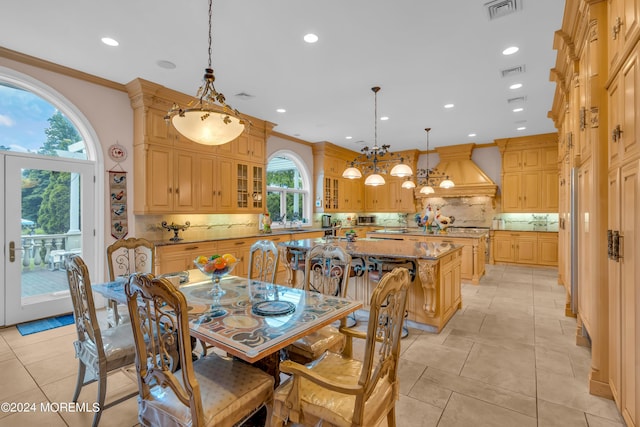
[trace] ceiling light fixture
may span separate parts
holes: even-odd
[[[448,104],[445,104],[444,107],[446,109],[450,109],[454,107],[454,104],[450,104],[452,103]]]
[[[282,108],[278,108],[276,111],[276,112],[281,113],[285,113],[286,111],[286,109]]]
[[[509,47],[504,50],[503,50],[502,54],[505,55],[511,55],[519,51],[519,48],[514,46],[510,47]]]
[[[112,38],[108,37],[104,37],[100,40],[106,45],[114,47],[119,46],[119,42],[116,40]]]
[[[304,41],[311,44],[311,43],[315,43],[319,40],[318,36],[312,33],[308,33],[310,34],[307,34],[303,37]]]
[[[175,102],[165,117],[166,122],[170,121],[179,133],[192,141],[205,145],[222,145],[235,139],[244,131],[246,120],[240,117],[240,113],[225,102],[225,96],[221,93],[217,92],[214,86],[215,77],[212,67],[212,0],[209,0],[208,21],[209,26],[208,45],[208,66],[205,71],[203,84],[199,88],[196,95],[197,103],[193,106],[191,101],[184,110]]]
[[[520,83],[516,83],[511,85],[510,84],[509,89],[513,90],[521,88],[523,85]]]
[[[455,186],[454,182],[448,176],[443,173],[441,173],[435,168],[431,169],[429,166],[429,153],[430,149],[429,144],[429,133],[432,128],[425,128],[427,135],[427,160],[426,169],[421,169],[417,170],[416,174],[418,182],[423,185],[419,192],[426,195],[435,193],[433,186],[434,185],[439,182],[439,187],[446,189],[451,188]]]
[[[361,149],[362,154],[356,157],[343,172],[342,177],[350,179],[357,179],[362,177],[361,168],[365,173],[370,172],[365,181],[365,185],[374,186],[385,185],[385,180],[380,173],[386,173],[386,166],[393,163],[396,163],[390,171],[390,175],[400,177],[408,177],[414,174],[411,167],[403,163],[404,159],[399,155],[389,152],[390,145],[382,145],[380,148],[377,144],[377,94],[380,90],[380,87],[374,87],[371,89],[374,93],[374,146],[370,148],[367,146]]]

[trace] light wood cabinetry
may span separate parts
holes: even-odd
[[[389,190],[387,186],[366,186],[364,191],[365,195],[365,210],[371,212],[381,212],[386,211],[389,203],[388,201],[389,197]]]
[[[640,15],[640,5],[634,0],[608,0],[607,18],[608,32],[607,36],[608,44],[608,49],[609,67],[613,69],[619,66],[620,62],[625,59],[625,53],[638,38]]]
[[[387,201],[388,203],[387,210],[392,211],[406,213],[416,213],[414,194],[413,189],[405,189],[401,187],[405,179],[392,178],[387,181],[389,188],[389,196]]]
[[[156,246],[156,253],[155,260],[156,264],[154,270],[156,275],[192,269],[196,268],[193,262],[196,257],[200,255],[212,255],[216,253],[217,245],[215,242],[199,242],[197,243],[191,243]]]
[[[558,237],[557,233],[551,232],[522,232],[500,231],[492,231],[491,244],[492,244],[491,255],[491,262],[526,264],[556,266],[558,261]]]
[[[557,134],[546,134],[527,137],[496,140],[502,154],[502,212],[525,212],[529,213],[542,212],[558,212],[558,161]]]
[[[179,212],[200,213],[259,213],[264,211],[263,201],[265,190],[265,140],[274,125],[259,119],[247,117],[251,124],[235,141],[218,146],[206,146],[195,143],[183,137],[164,121],[164,116],[173,102],[179,102],[186,105],[192,98],[147,81],[138,78],[126,85],[134,112],[134,190],[133,209],[135,214],[162,214]]]

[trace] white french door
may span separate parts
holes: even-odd
[[[4,303],[0,310],[5,326],[73,311],[63,262],[72,254],[80,254],[91,265],[95,255],[95,219],[93,202],[95,198],[94,165],[88,161],[51,157],[32,157],[17,155],[3,154],[3,173],[0,179],[4,180]],[[23,212],[28,203],[30,212],[46,210],[46,215],[37,215],[40,220],[55,218],[63,224],[63,230],[48,234],[42,234],[42,225],[29,220],[23,220]],[[41,198],[23,197],[23,190],[50,180],[61,184],[49,187],[49,196]],[[56,203],[68,198],[68,203]]]

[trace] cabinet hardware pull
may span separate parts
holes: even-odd
[[[613,142],[617,142],[621,139],[621,135],[623,132],[621,129],[621,128],[619,124],[613,129],[612,134],[612,138]]]
[[[608,259],[613,259],[613,231],[611,230],[607,230],[607,245],[608,251],[607,253]]]
[[[618,231],[614,230],[612,234],[612,258],[614,261],[619,262],[619,242],[620,236]]]
[[[235,242],[234,245],[240,246],[238,245],[243,245],[246,243],[243,241],[239,241],[241,242]]]
[[[197,246],[191,246],[193,247],[188,247],[184,249],[185,251],[194,250],[200,248]]]
[[[620,28],[623,24],[623,23],[620,17],[617,17],[615,22],[612,28],[612,36],[613,40],[617,40],[618,36],[620,32]]]
[[[172,191],[172,188],[170,187],[169,186],[168,191],[171,195]]]

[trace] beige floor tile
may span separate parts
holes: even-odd
[[[424,363],[417,363],[401,358],[398,367],[398,378],[400,386],[400,394],[407,395],[411,389],[421,376],[428,366]]]
[[[31,413],[15,413],[0,419],[0,427],[15,427],[20,426],[27,427],[32,426],[63,427],[67,425],[59,413],[51,411],[42,412],[38,411]],[[84,427],[91,424],[90,423],[83,426]]]
[[[37,361],[25,365],[25,367],[33,377],[36,382],[40,385],[45,385],[72,375],[76,375],[78,368],[78,362],[73,355],[71,355],[67,352],[52,355],[46,360],[47,364],[42,361]]]
[[[556,404],[540,399],[538,401],[538,425],[546,427],[587,427],[588,425],[585,413],[579,410]]]
[[[38,386],[18,359],[13,359],[0,362],[0,372],[2,373],[0,376],[0,401],[5,402],[10,402],[12,397],[21,393],[32,390],[37,390]]]
[[[23,337],[15,327],[10,327],[5,329],[0,333],[7,343],[14,349],[33,344],[46,342],[57,337],[71,335],[76,336],[76,331],[74,324],[52,329],[24,336]]]
[[[434,427],[439,425],[438,422],[442,413],[442,409],[408,396],[401,395],[399,400],[396,403],[396,425],[399,427]]]
[[[535,354],[536,362],[536,370],[545,370],[556,374],[574,378],[574,373],[573,368],[568,352],[560,351],[539,346],[536,346]]]
[[[532,417],[472,398],[455,393],[453,393],[437,427],[503,427],[507,426],[530,427],[537,427],[536,417]]]
[[[477,380],[529,396],[536,396],[536,384],[535,357],[533,348],[522,350],[507,349],[503,347],[484,344],[475,344],[462,370],[461,376]]]
[[[417,363],[423,363],[428,366],[433,367],[450,372],[458,374],[462,368],[469,352],[449,347],[424,340],[420,337],[404,352],[402,358]]]
[[[622,422],[620,415],[613,401],[589,394],[584,382],[539,369],[537,375],[537,393],[538,399],[565,406],[617,422]]]
[[[589,427],[625,427],[625,424],[622,422],[617,422],[590,414],[587,413],[586,416],[587,422]]]
[[[485,402],[497,405],[532,417],[536,417],[536,401],[535,397],[525,395],[479,381],[455,375],[432,368],[428,368],[409,394],[419,399],[429,402],[430,397],[424,393],[420,396],[421,391],[425,386],[428,390],[436,387],[441,390],[446,390],[481,400]]]
[[[4,410],[0,411],[0,419],[3,418],[8,417],[18,412],[30,412],[28,413],[42,412],[49,408],[45,405],[44,407],[39,404],[48,402],[47,398],[40,389],[30,389],[30,390],[12,395],[2,401],[13,405],[8,412]]]
[[[75,356],[75,350],[72,337],[68,335],[63,335],[61,336],[53,336],[45,341],[41,341],[33,342],[27,345],[20,346],[14,349],[17,356],[25,365],[41,362],[60,355],[65,355],[71,360],[73,360]]]

